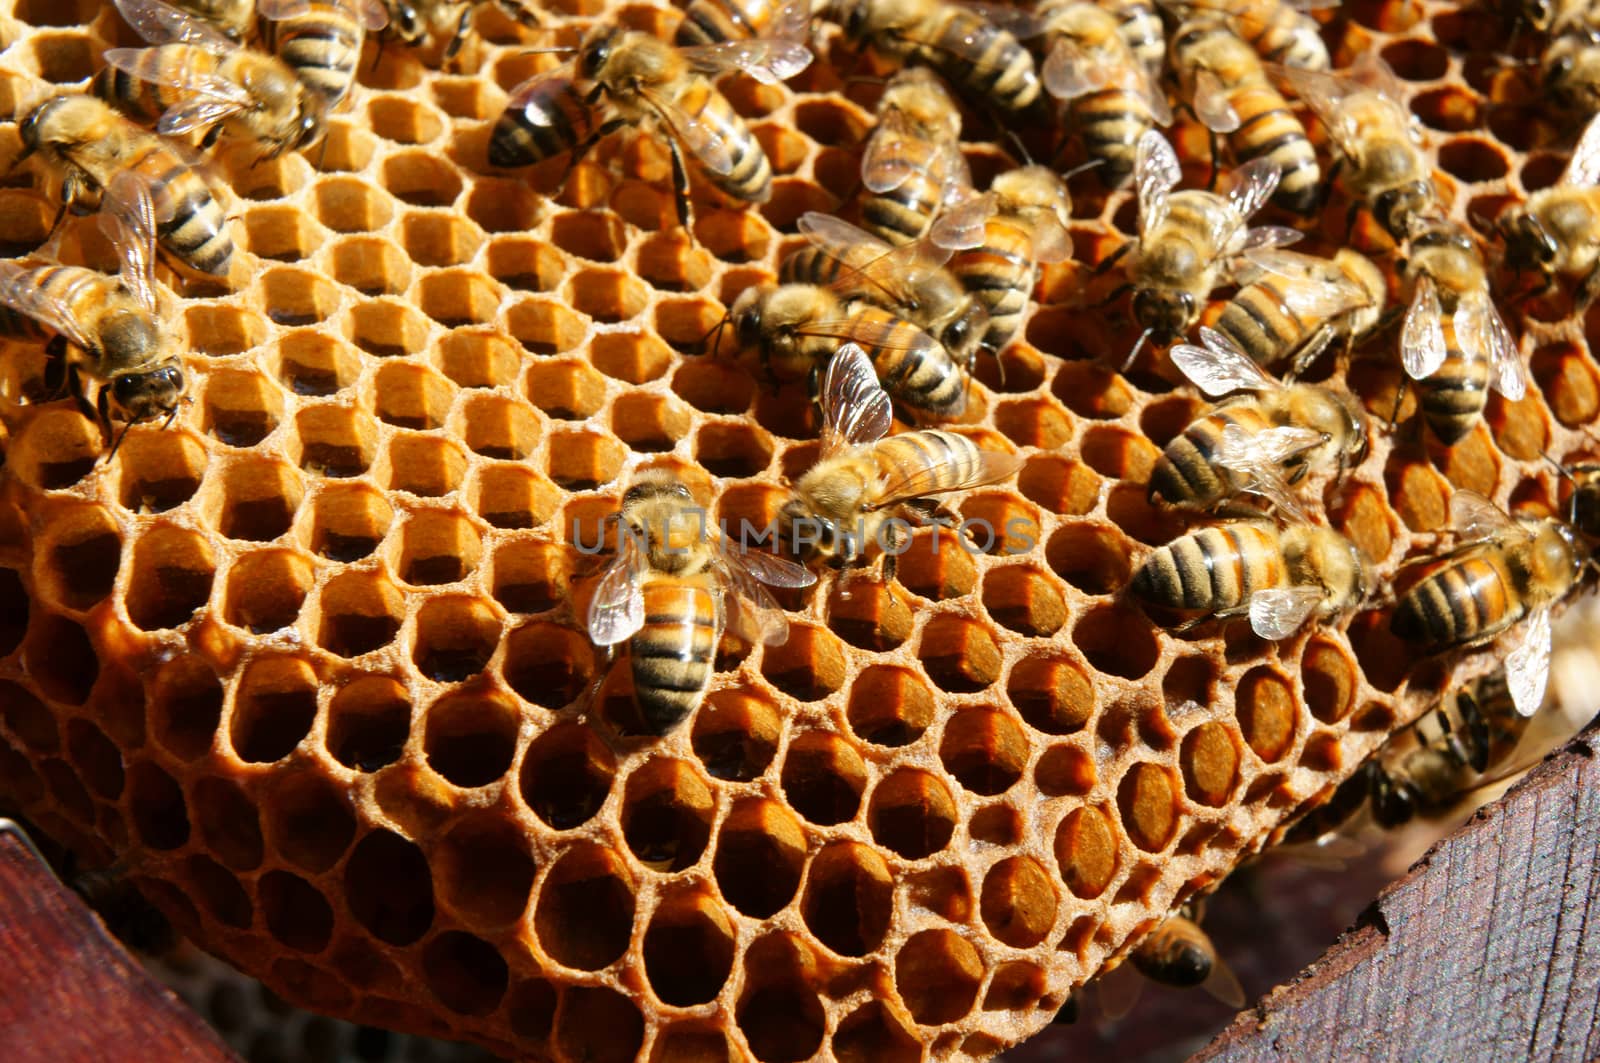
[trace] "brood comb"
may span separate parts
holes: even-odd
[[[5,460],[0,518],[0,787],[37,823],[93,860],[117,860],[189,934],[298,1004],[360,1021],[471,1040],[508,1055],[567,1059],[984,1059],[1044,1026],[1069,994],[1180,901],[1209,886],[1457,679],[1490,667],[1492,653],[1414,662],[1374,612],[1269,645],[1236,630],[1165,631],[1119,597],[1140,555],[1185,527],[1145,502],[1145,478],[1158,451],[1203,405],[1169,370],[1116,373],[1134,334],[1081,302],[1087,264],[1050,267],[1026,334],[980,375],[965,431],[1026,458],[1016,478],[953,500],[963,517],[1036,523],[1035,542],[975,555],[924,529],[899,564],[899,583],[793,597],[789,642],[726,656],[704,707],[666,738],[621,737],[611,719],[629,699],[623,669],[584,707],[600,664],[579,623],[598,564],[582,554],[641,463],[671,463],[718,517],[768,522],[816,451],[803,386],[775,392],[732,360],[693,353],[740,289],[770,280],[802,210],[836,208],[854,192],[872,84],[847,82],[838,45],[787,88],[728,85],[778,171],[772,202],[746,212],[699,202],[693,241],[675,226],[666,153],[647,140],[602,149],[551,199],[560,166],[496,173],[484,162],[488,129],[515,84],[560,58],[525,53],[530,37],[485,3],[458,72],[441,73],[394,43],[368,59],[324,146],[255,165],[252,151],[224,150],[216,165],[236,193],[237,291],[175,284],[192,400],[170,427],[138,425],[109,462],[99,430],[67,402],[44,402],[42,351],[12,342],[0,349]],[[1594,448],[1600,377],[1579,319],[1527,321],[1534,388],[1515,406],[1492,397],[1484,423],[1454,449],[1375,429],[1371,456],[1342,483],[1328,517],[1389,574],[1437,547],[1452,486],[1522,511],[1558,512],[1559,482],[1544,460]],[[1503,35],[1493,14],[1440,4],[1381,7],[1358,1],[1329,30],[1338,63],[1375,48],[1403,78],[1461,219],[1495,210],[1559,174],[1558,136],[1490,56]],[[109,4],[20,0],[0,20],[0,112],[86,83],[107,46],[136,44]],[[9,254],[44,242],[55,209],[23,169],[0,187],[0,228]],[[1080,260],[1103,260],[1133,226],[1128,196],[1098,197],[1086,175],[1074,230]],[[1400,378],[1391,330],[1334,369],[1384,421]],[[671,36],[674,11],[593,1],[548,17],[559,44],[601,16]],[[88,223],[70,221],[61,254],[109,264]],[[999,145],[967,145],[980,182],[1008,163]],[[1343,203],[1335,199],[1313,244],[1323,251],[1343,238]],[[0,157],[19,147],[11,124],[0,126]]]

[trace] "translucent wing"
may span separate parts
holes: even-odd
[[[1181,170],[1175,153],[1165,136],[1154,130],[1148,130],[1141,136],[1136,148],[1135,179],[1139,205],[1139,225],[1141,237],[1148,236],[1165,221],[1168,211],[1168,195],[1181,179]]]
[[[1292,228],[1280,226],[1260,226],[1246,230],[1239,240],[1235,251],[1268,250],[1293,244],[1303,238],[1304,234]]]
[[[1233,1009],[1242,1010],[1249,1001],[1237,977],[1227,963],[1219,956],[1214,958],[1211,975],[1202,983],[1201,988],[1214,998]],[[1306,2],[1318,2],[1318,0],[1306,0]]]
[[[1151,70],[1139,65],[1137,71],[1137,76],[1132,87],[1143,97],[1151,112],[1151,116],[1158,125],[1165,127],[1171,124],[1173,116],[1166,92],[1159,82],[1160,70]]]
[[[682,143],[710,173],[725,175],[733,170],[733,157],[726,141],[716,127],[691,115],[661,93],[640,87],[639,94],[653,109],[667,128],[668,133]]]
[[[1251,597],[1249,612],[1251,627],[1255,634],[1264,639],[1275,641],[1288,637],[1298,630],[1317,608],[1323,597],[1322,588],[1307,586],[1257,590]]]
[[[1323,438],[1317,433],[1293,427],[1274,428],[1252,435],[1235,425],[1227,425],[1217,459],[1218,464],[1247,477],[1243,491],[1264,497],[1273,507],[1295,521],[1304,522],[1310,520],[1283,474],[1282,464],[1297,454],[1321,442]]]
[[[1226,335],[1203,326],[1200,331],[1203,347],[1187,344],[1175,345],[1169,353],[1174,364],[1203,392],[1214,397],[1240,390],[1260,391],[1278,388],[1280,384],[1268,375]]]
[[[1484,540],[1512,529],[1521,534],[1527,534],[1507,514],[1482,495],[1466,490],[1457,490],[1451,496],[1449,505],[1450,511],[1450,523],[1464,541],[1471,542]]]
[[[1341,153],[1348,156],[1358,154],[1362,146],[1363,131],[1353,109],[1343,106],[1351,97],[1370,91],[1368,87],[1349,78],[1337,76],[1328,73],[1273,65],[1270,69],[1280,79],[1288,84],[1295,95],[1310,107],[1326,128]]]
[[[695,69],[708,74],[717,74],[738,70],[765,84],[778,84],[800,73],[812,62],[813,56],[809,48],[798,40],[758,39],[731,41],[679,49],[680,53]]]
[[[767,35],[774,39],[804,41],[808,38],[812,14],[810,0],[786,0],[772,19]]]
[[[1118,79],[1115,70],[1097,60],[1068,40],[1058,39],[1050,49],[1040,74],[1047,91],[1059,99],[1068,100],[1116,86]]]
[[[169,45],[161,63],[153,64],[155,70],[141,69],[140,58],[149,50],[120,48],[109,50],[103,54],[107,64],[141,81],[153,72],[154,83],[179,90],[187,94],[213,100],[230,105],[237,111],[251,106],[253,102],[245,88],[214,74],[214,59],[205,50],[189,45]]]
[[[942,212],[929,230],[928,239],[933,245],[948,251],[981,246],[986,237],[986,224],[997,208],[997,199],[991,192],[967,198]],[[942,263],[947,257],[941,258],[934,257]]]
[[[1035,220],[1032,232],[1034,257],[1037,262],[1048,263],[1068,260],[1073,252],[1073,245],[1070,233],[1054,216],[1043,216]]]
[[[797,335],[826,337],[838,340],[842,343],[857,343],[876,349],[912,352],[924,358],[943,358],[946,353],[937,340],[916,328],[908,327],[903,323],[863,319],[859,317],[845,317],[806,323],[793,329]]]
[[[144,41],[156,45],[179,43],[192,44],[214,53],[224,53],[235,49],[239,46],[214,26],[195,16],[158,0],[116,0],[116,6],[124,19]]]
[[[1398,104],[1405,99],[1405,89],[1399,77],[1376,50],[1366,50],[1357,54],[1349,68],[1350,75],[1358,86],[1374,90],[1389,101]]]
[[[200,98],[176,104],[168,109],[158,122],[157,129],[162,135],[181,136],[194,130],[208,127],[246,109],[241,105],[212,98]]]
[[[759,580],[779,586],[803,587],[815,582],[815,575],[800,565],[769,554],[753,552],[740,552],[728,547],[724,541],[720,556],[719,572],[727,591],[729,622],[734,631],[751,642],[780,645],[788,639],[789,625],[785,614]]]
[[[1533,611],[1516,642],[1506,657],[1506,678],[1516,711],[1523,716],[1533,716],[1543,704],[1549,677],[1552,649],[1552,629],[1549,609],[1540,608]]]
[[[1577,187],[1592,187],[1600,183],[1600,115],[1596,115],[1587,126],[1575,149],[1562,178],[1562,184]]]
[[[67,305],[48,295],[37,286],[24,278],[29,270],[10,260],[0,260],[0,304],[26,316],[66,338],[70,342],[81,349],[91,349],[93,345],[87,334],[80,326]]]
[[[1517,344],[1486,291],[1475,291],[1461,302],[1454,319],[1458,336],[1469,335],[1478,352],[1487,359],[1491,367],[1491,387],[1512,401],[1518,401],[1526,394],[1528,379]]]
[[[1278,285],[1286,306],[1300,317],[1324,320],[1370,304],[1370,296],[1358,285],[1346,278],[1327,271],[1325,260],[1277,249],[1253,247],[1245,252],[1242,264],[1234,270],[1234,280],[1250,285],[1268,273],[1291,281],[1290,285]]]
[[[823,455],[829,455],[842,447],[866,444],[882,438],[892,424],[892,410],[889,398],[879,382],[874,367],[860,346],[846,342],[838,350],[826,369],[822,389],[824,423],[821,434]]]
[[[146,310],[154,314],[157,310],[153,271],[157,225],[154,205],[147,183],[133,171],[123,171],[110,181],[103,200],[100,224],[119,254],[121,280]]]
[[[1418,380],[1426,379],[1436,373],[1445,360],[1447,349],[1440,319],[1442,312],[1434,285],[1430,277],[1424,275],[1417,280],[1416,290],[1403,322],[1400,345],[1403,365],[1409,377]]]
[[[1241,119],[1229,101],[1224,87],[1210,70],[1200,70],[1195,75],[1193,85],[1193,102],[1196,115],[1207,128],[1218,133],[1231,133],[1240,127]]]
[[[724,538],[722,548],[727,556],[738,561],[749,574],[762,583],[772,586],[790,588],[801,588],[809,586],[816,582],[816,575],[805,567],[781,557],[758,551],[747,551],[729,545]]]
[[[911,122],[904,113],[896,109],[889,109],[883,113],[864,151],[862,162],[862,178],[864,186],[876,194],[885,194],[901,186],[917,169],[905,161],[908,153],[905,144],[909,141],[919,141],[923,139],[919,133],[911,127]]]
[[[617,556],[602,576],[591,599],[588,611],[587,625],[591,640],[596,646],[610,646],[627,640],[640,630],[644,622],[644,603],[640,580],[645,564],[645,557],[635,536],[619,528]]]
[[[993,26],[1008,31],[1020,39],[1024,40],[1043,34],[1047,28],[1047,20],[1037,13],[1006,5],[984,3],[964,2],[960,6],[981,16]]]
[[[1270,198],[1276,189],[1281,178],[1281,169],[1268,158],[1257,158],[1237,169],[1234,174],[1227,196],[1230,203],[1242,219],[1247,219],[1256,213]]]
[[[840,275],[828,287],[844,296],[860,295],[874,302],[883,301],[896,306],[914,306],[919,303],[918,284],[950,257],[950,251],[923,241],[897,246],[891,246],[847,222],[818,212],[808,212],[798,220],[798,228],[808,241],[841,267]]]
[[[984,450],[979,452],[970,466],[957,469],[928,464],[912,469],[902,467],[880,485],[880,508],[900,501],[973,488],[998,481],[1012,474],[1023,462],[1019,455]]]
[[[388,18],[385,9],[375,0],[321,0],[324,4],[342,9],[355,17],[365,31],[375,32],[387,26]],[[271,21],[281,21],[310,13],[316,5],[312,0],[256,0],[255,9],[260,16]]]

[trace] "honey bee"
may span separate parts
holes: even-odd
[[[366,33],[384,29],[389,16],[378,0],[257,0],[257,8],[268,26],[267,41],[276,55],[295,72],[302,82],[321,97],[330,111],[344,100],[352,86]]]
[[[1146,70],[1153,81],[1158,81],[1166,59],[1167,43],[1162,18],[1155,5],[1147,0],[1097,0],[1097,5],[1117,19],[1120,34],[1135,57]]]
[[[862,158],[862,180],[867,193],[861,201],[862,224],[869,232],[890,243],[906,243],[923,238],[942,209],[967,195],[971,184],[969,169],[960,148],[961,119],[959,110],[934,72],[915,66],[897,73],[889,82],[877,107],[878,122],[867,142]]]
[[[1337,6],[1339,0],[1163,0],[1163,6],[1184,18],[1216,17],[1240,38],[1249,44],[1263,61],[1295,68],[1322,71],[1330,70],[1331,60],[1318,23],[1305,12],[1314,8]]]
[[[1172,118],[1165,94],[1154,76],[1123,39],[1114,16],[1087,0],[1048,0],[1038,9],[1051,43],[1042,71],[1045,86],[1052,95],[1069,102],[1068,112],[1092,159],[1100,160],[1100,178],[1109,187],[1120,186],[1133,171],[1139,142],[1156,125],[1168,125]]]
[[[1351,215],[1363,204],[1396,242],[1406,239],[1412,217],[1433,209],[1438,199],[1431,166],[1422,152],[1422,141],[1401,94],[1397,78],[1384,61],[1373,53],[1364,53],[1356,58],[1347,76],[1338,76],[1316,71],[1282,68],[1278,72],[1322,122],[1339,156],[1337,166],[1352,198]]]
[[[1261,365],[1272,365],[1290,358],[1294,377],[1304,372],[1335,338],[1344,337],[1348,342],[1376,327],[1387,297],[1386,279],[1375,263],[1353,251],[1342,248],[1330,261],[1280,250],[1247,251],[1245,266],[1236,272],[1236,278],[1245,285],[1225,306],[1213,327]]]
[[[1510,12],[1540,33],[1555,35],[1592,28],[1600,24],[1600,13],[1591,0],[1513,0],[1508,5]]]
[[[1422,416],[1443,444],[1454,445],[1471,431],[1484,410],[1490,386],[1511,401],[1521,400],[1527,389],[1527,374],[1515,340],[1492,301],[1484,262],[1471,235],[1456,223],[1438,217],[1412,218],[1412,234],[1401,272],[1412,284],[1413,296],[1404,319],[1400,344],[1405,373],[1419,382]]]
[[[224,213],[207,184],[177,146],[127,121],[98,98],[73,94],[48,98],[22,117],[19,131],[23,146],[17,162],[36,154],[48,170],[60,175],[62,209],[81,210],[94,205],[107,185],[121,172],[141,178],[154,205],[156,235],[162,248],[174,259],[199,272],[225,277],[229,274],[234,248]]]
[[[439,30],[449,26],[451,35],[442,55],[443,60],[447,63],[455,58],[467,41],[476,12],[487,0],[380,0],[386,13],[389,32],[407,46],[417,47],[422,45]],[[493,0],[495,6],[520,24],[534,28],[542,26],[537,13],[528,0]]]
[[[1451,522],[1462,543],[1399,600],[1389,623],[1394,634],[1428,652],[1485,645],[1524,620],[1505,659],[1506,679],[1515,708],[1523,715],[1532,715],[1542,703],[1549,676],[1552,641],[1550,609],[1576,587],[1590,554],[1570,525],[1556,519],[1512,519],[1482,496],[1458,489],[1450,499]]]
[[[829,288],[804,283],[748,288],[733,303],[724,322],[733,326],[741,346],[759,351],[763,368],[771,375],[789,379],[819,374],[841,343],[851,343],[868,352],[890,394],[923,420],[955,418],[966,410],[966,377],[950,353],[934,338],[895,313],[860,300],[846,301]]]
[[[826,15],[839,24],[852,42],[869,44],[890,58],[929,65],[975,100],[1014,116],[1032,109],[1040,98],[1040,82],[1032,56],[1009,30],[997,26],[978,10],[942,0],[830,0]]]
[[[798,220],[798,229],[812,245],[788,256],[780,267],[779,282],[824,285],[845,298],[861,299],[901,315],[937,339],[958,363],[969,368],[989,328],[989,315],[983,304],[967,292],[958,279],[942,266],[950,252],[925,241],[893,248],[843,220],[809,211]]]
[[[695,48],[679,48],[643,33],[605,24],[591,31],[579,48],[574,72],[591,87],[581,92],[571,78],[572,64],[529,79],[514,89],[509,103],[492,130],[488,151],[491,164],[506,167],[529,165],[569,151],[572,166],[601,138],[628,125],[646,125],[661,134],[671,152],[679,221],[687,229],[690,224],[688,173],[682,151],[686,147],[710,182],[728,197],[747,202],[765,202],[771,195],[772,168],[758,140],[706,75],[738,69],[765,83],[775,83],[799,73],[812,61],[807,46],[794,41],[746,40]],[[597,123],[598,103],[606,100],[605,121]]]
[[[677,45],[690,47],[757,38],[768,38],[803,41],[807,35],[812,13],[812,0],[688,0],[683,9],[683,16],[674,38]]]
[[[54,345],[67,345],[68,385],[81,400],[80,374],[94,378],[100,385],[95,408],[102,426],[108,429],[113,415],[131,424],[161,416],[174,417],[184,397],[185,382],[177,345],[161,321],[152,269],[156,223],[151,194],[139,178],[128,172],[113,179],[105,193],[106,206],[97,219],[119,255],[120,271],[114,276],[75,266],[26,266],[11,260],[0,260],[0,333],[25,338],[54,337]]]
[[[641,471],[629,487],[617,516],[618,546],[616,555],[599,580],[587,614],[587,630],[596,646],[610,647],[626,641],[636,703],[650,734],[668,734],[698,707],[707,692],[722,631],[729,628],[750,641],[779,646],[788,638],[788,620],[761,584],[802,588],[815,582],[815,575],[792,561],[762,553],[744,551],[718,530],[707,528],[704,511],[698,508],[688,488],[667,469]]]
[[[1232,521],[1201,528],[1151,552],[1132,579],[1129,590],[1146,604],[1192,617],[1177,627],[1180,631],[1206,620],[1248,615],[1252,631],[1260,638],[1275,641],[1289,637],[1312,617],[1324,623],[1359,606],[1372,582],[1367,562],[1358,547],[1333,529],[1299,522],[1281,530],[1272,521]]]
[[[996,176],[986,197],[993,210],[984,222],[982,239],[974,246],[956,252],[946,267],[988,311],[988,327],[981,340],[983,348],[997,354],[1018,333],[1035,287],[1039,264],[1064,260],[1070,256],[1072,248],[1068,227],[1071,213],[1070,196],[1063,180],[1048,167],[1033,165],[1007,171]]]
[[[1244,1007],[1246,998],[1237,978],[1222,959],[1211,939],[1199,925],[1198,904],[1190,904],[1174,913],[1141,940],[1129,956],[1133,967],[1152,982],[1177,988],[1203,988],[1215,998],[1236,1008]]]
[[[93,92],[137,121],[153,121],[162,134],[178,136],[199,129],[207,129],[203,142],[208,146],[221,134],[263,146],[269,158],[314,142],[323,131],[326,104],[279,58],[242,48],[215,28],[158,0],[115,0],[126,21],[153,47],[139,49],[117,48],[105,52],[106,68],[96,75],[91,85]]]
[[[234,40],[241,41],[248,37],[254,25],[255,7],[254,0],[174,0],[173,6],[213,25]]]
[[[1181,26],[1171,41],[1172,58],[1182,88],[1198,119],[1213,133],[1227,134],[1235,158],[1242,163],[1269,159],[1281,173],[1273,199],[1296,213],[1306,214],[1319,203],[1323,193],[1320,168],[1303,126],[1272,83],[1251,46],[1220,23],[1203,21]]]
[[[1600,539],[1600,462],[1583,462],[1562,470],[1562,475],[1572,482],[1572,491],[1569,501],[1570,509],[1567,521],[1578,531],[1591,539]]]
[[[878,545],[884,552],[884,579],[890,579],[906,522],[900,513],[928,513],[930,496],[969,489],[1003,479],[1018,468],[1022,460],[1015,455],[983,450],[968,437],[938,430],[918,430],[885,437],[892,420],[890,402],[865,352],[854,343],[845,343],[829,363],[822,383],[823,420],[820,455],[816,464],[798,480],[780,518],[787,539],[804,560],[825,560],[836,568],[861,564],[870,546]]]
[[[1182,337],[1198,318],[1204,299],[1231,274],[1235,259],[1249,249],[1282,246],[1300,238],[1294,230],[1276,227],[1246,228],[1248,220],[1276,190],[1280,174],[1274,162],[1260,157],[1237,170],[1227,196],[1199,190],[1172,191],[1182,176],[1175,152],[1160,133],[1152,130],[1140,137],[1135,167],[1135,182],[1139,203],[1139,238],[1124,245],[1135,256],[1125,269],[1134,292],[1132,303],[1134,318],[1146,329],[1124,363],[1130,365],[1143,342],[1153,334],[1159,342],[1172,342]]]
[[[1564,108],[1583,114],[1600,113],[1600,28],[1590,27],[1552,36],[1540,58],[1541,83],[1544,89]]]
[[[1538,269],[1553,281],[1555,274],[1583,274],[1576,300],[1578,314],[1583,313],[1600,290],[1600,116],[1588,124],[1562,177],[1555,186],[1533,192],[1525,203],[1507,210],[1498,220],[1498,227],[1506,243],[1506,263],[1517,270]]]
[[[1311,473],[1330,468],[1344,469],[1359,463],[1367,451],[1366,421],[1358,406],[1348,395],[1311,384],[1284,385],[1266,374],[1227,335],[1202,327],[1203,346],[1179,345],[1170,352],[1174,362],[1206,395],[1217,396],[1240,390],[1248,393],[1221,401],[1171,441],[1152,469],[1149,490],[1150,500],[1185,509],[1207,509],[1242,492],[1259,494],[1289,514],[1305,519],[1289,487]]]

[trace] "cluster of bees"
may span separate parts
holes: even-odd
[[[614,518],[617,551],[592,593],[586,627],[597,647],[625,645],[644,730],[664,735],[692,713],[706,694],[723,632],[771,645],[787,638],[787,620],[765,587],[806,588],[822,566],[853,570],[881,556],[885,580],[908,527],[947,519],[937,496],[1003,480],[1020,462],[932,424],[963,414],[974,359],[997,356],[1022,327],[1042,265],[1071,256],[1067,181],[1052,165],[1021,165],[976,190],[961,151],[961,97],[1005,130],[1031,124],[1063,130],[1108,188],[1133,183],[1139,231],[1099,268],[1120,268],[1141,335],[1127,362],[1152,340],[1215,404],[1167,445],[1148,484],[1154,503],[1218,518],[1147,554],[1127,591],[1178,627],[1243,615],[1260,638],[1285,639],[1309,621],[1331,621],[1383,596],[1357,546],[1310,516],[1296,488],[1360,462],[1374,427],[1348,393],[1297,380],[1326,351],[1353,345],[1391,320],[1384,272],[1352,249],[1326,259],[1286,251],[1300,230],[1250,222],[1268,202],[1300,216],[1320,208],[1334,181],[1401,249],[1399,280],[1407,293],[1397,350],[1428,429],[1447,447],[1474,429],[1491,389],[1515,401],[1529,384],[1517,343],[1498,312],[1480,239],[1446,215],[1420,137],[1383,60],[1368,55],[1335,74],[1316,22],[1287,0],[1042,0],[1031,10],[975,8],[934,0],[690,0],[674,42],[607,22],[590,29],[565,63],[516,86],[489,136],[489,162],[515,168],[565,156],[570,167],[600,140],[627,127],[661,140],[670,152],[679,221],[690,226],[692,175],[731,201],[760,204],[771,196],[772,164],[715,79],[734,73],[777,84],[806,68],[817,18],[904,67],[884,88],[863,157],[857,224],[811,212],[797,222],[808,245],[783,262],[778,283],[742,291],[708,342],[715,349],[729,332],[770,379],[808,379],[821,405],[821,458],[793,484],[778,530],[785,556],[754,550],[707,524],[688,488],[661,469],[637,475]],[[267,156],[314,146],[353,82],[365,36],[382,30],[410,45],[447,32],[453,59],[480,4],[393,0],[117,0],[117,9],[149,46],[109,51],[89,93],[52,96],[18,116],[23,148],[60,188],[62,210],[95,211],[122,260],[117,276],[73,266],[0,262],[0,331],[52,339],[74,395],[106,426],[174,416],[184,399],[184,373],[151,271],[158,250],[182,269],[227,278],[235,249],[197,154],[221,137],[248,142]],[[1459,694],[1410,732],[1413,750],[1375,759],[1348,787],[1389,822],[1493,761],[1543,696],[1550,658],[1550,608],[1577,588],[1600,528],[1600,465],[1561,470],[1574,483],[1568,519],[1515,519],[1467,491],[1451,499],[1458,546],[1392,602],[1391,631],[1427,653],[1481,645],[1522,624],[1498,686]],[[1580,309],[1600,287],[1600,120],[1582,134],[1562,181],[1505,212],[1494,225],[1506,266],[1575,278]],[[1508,14],[1551,37],[1543,64],[1547,85],[1570,105],[1600,111],[1600,22],[1585,5],[1532,3]],[[1234,165],[1223,190],[1188,188],[1162,127],[1173,119],[1168,85]],[[1148,943],[1141,967],[1201,981],[1195,940],[1177,919]],[[1311,109],[1327,133],[1333,157],[1325,168],[1289,98]],[[1228,284],[1239,291],[1190,344],[1212,291]],[[533,9],[500,0],[523,24],[539,26]],[[890,435],[896,410],[916,428]]]

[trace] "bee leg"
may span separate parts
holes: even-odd
[[[582,159],[600,140],[628,124],[624,119],[614,118],[604,123],[570,153],[567,165],[558,184],[557,196],[562,191],[575,168]]]
[[[1136,242],[1132,240],[1124,240],[1112,254],[1093,267],[1091,276],[1098,276],[1110,270],[1131,250]]]
[[[1397,393],[1395,403],[1387,422],[1387,427],[1390,432],[1394,431],[1403,401],[1409,387],[1409,379],[1402,375],[1401,383]]]
[[[692,227],[692,209],[690,199],[690,189],[688,173],[681,149],[675,137],[667,136],[671,160],[676,209],[680,225],[688,236],[692,246],[697,244]]]
[[[1210,157],[1210,173],[1206,188],[1208,192],[1214,193],[1220,177],[1220,139],[1217,131],[1207,127]]]
[[[220,121],[211,126],[207,131],[200,143],[201,150],[209,150],[214,147],[221,135],[224,127]]]
[[[463,5],[461,14],[457,22],[454,33],[442,56],[442,61],[444,65],[450,64],[460,52],[465,43],[472,24],[473,12],[473,6],[470,2]]]

